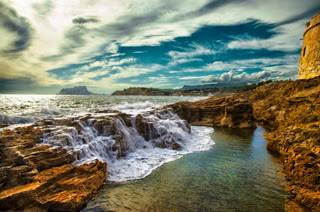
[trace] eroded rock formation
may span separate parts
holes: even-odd
[[[320,76],[312,79],[306,80],[288,81],[271,83],[260,87],[254,91],[242,94],[240,96],[249,100],[252,104],[255,118],[265,126],[272,130],[264,136],[268,141],[267,147],[270,151],[278,153],[282,155],[284,159],[284,171],[288,180],[289,189],[296,196],[296,200],[314,211],[320,211],[320,103]]]
[[[213,127],[218,126],[236,128],[255,128],[255,120],[253,114],[253,110],[252,106],[248,101],[243,98],[239,98],[236,94],[227,94],[223,95],[214,96],[208,99],[195,102],[179,102],[169,106],[173,108],[176,113],[182,118],[188,121],[188,123],[195,125],[199,125]]]
[[[279,154],[283,157],[284,165],[284,172],[288,180],[289,189],[295,196],[296,200],[313,211],[320,211],[320,102],[320,76],[309,80],[286,81],[269,83],[259,87],[254,90],[238,94],[220,95],[212,97],[208,99],[195,102],[182,102],[171,105],[179,115],[190,123],[195,125],[237,127],[254,127],[254,120],[270,130],[265,136],[268,141],[267,147],[271,152]]]
[[[47,145],[38,145],[40,138],[43,134],[42,130],[34,128],[30,127],[19,128],[14,131],[8,130],[3,131],[0,135],[0,168],[0,211],[10,210],[21,211],[78,211],[85,206],[87,202],[104,182],[106,178],[106,164],[96,160],[94,163],[77,166],[70,164],[76,159],[64,150],[54,149]]]
[[[188,136],[190,132],[189,126],[169,109],[163,109],[146,112],[135,116],[112,110],[102,111],[96,113],[73,117],[41,120],[37,122],[32,126],[10,130],[5,130],[0,133],[0,211],[12,210],[17,211],[78,211],[82,209],[93,195],[105,181],[107,176],[106,164],[94,158],[98,158],[105,162],[107,158],[115,159],[126,156],[130,152],[147,144],[155,147],[175,149],[181,148],[180,144],[183,140],[183,136]],[[180,133],[170,130],[179,128]]]

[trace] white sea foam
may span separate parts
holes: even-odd
[[[107,162],[110,181],[123,181],[143,178],[147,176],[155,169],[165,163],[179,158],[186,154],[197,151],[203,151],[209,149],[213,142],[210,137],[213,129],[204,127],[191,127],[191,134],[183,120],[180,120],[177,115],[170,113],[162,113],[157,115],[146,112],[156,108],[179,101],[193,101],[204,98],[192,97],[156,97],[134,96],[109,96],[105,95],[85,96],[66,96],[44,95],[0,95],[0,124],[15,124],[0,130],[30,125],[36,121],[51,118],[59,120],[66,119],[74,120],[79,123],[80,133],[73,127],[62,126],[52,127],[52,133],[47,134],[44,138],[43,143],[51,144],[54,147],[64,148],[77,157],[75,164],[89,163],[96,159]],[[114,117],[116,124],[117,131],[113,134],[101,134],[95,127],[93,122],[104,116]],[[96,110],[113,109],[132,115],[132,126],[128,126],[120,119],[116,118],[115,113],[95,113]],[[143,118],[147,119],[145,129],[149,132],[144,135],[138,133],[135,123],[135,118],[138,114],[143,114]],[[125,154],[119,159],[117,159],[118,151],[113,149],[120,135],[124,141],[125,149]],[[91,118],[84,123],[76,118],[84,115],[91,113]],[[180,150],[173,150],[170,142],[172,139],[181,146]],[[159,148],[163,142],[168,148]],[[169,144],[165,143],[169,140]]]
[[[82,129],[80,133],[73,127],[59,126],[52,129],[50,133],[46,134],[43,140],[43,144],[48,144],[65,148],[77,158],[75,164],[79,165],[85,163],[89,163],[97,159],[108,163],[109,181],[125,181],[143,178],[151,174],[153,170],[167,162],[175,160],[191,152],[208,150],[214,144],[209,135],[212,133],[212,128],[202,127],[191,127],[191,133],[185,122],[169,110],[163,110],[156,112],[144,113],[143,116],[145,126],[143,134],[139,133],[136,127],[136,116],[131,116],[132,126],[127,126],[122,118],[117,116],[109,117],[108,120],[111,120],[116,128],[116,134],[110,135],[110,130],[106,124],[103,132],[99,133],[94,123],[100,120],[98,114],[84,123],[77,120]],[[120,158],[117,157],[120,150],[112,149],[117,146],[116,141],[120,136],[122,140],[122,150],[125,156]],[[178,150],[171,149],[173,143],[178,143],[181,148]]]
[[[133,103],[123,102],[123,104],[113,106],[111,109],[116,110],[118,110],[125,113],[131,114],[135,114],[135,115],[140,113],[154,109],[164,104],[157,103],[159,104],[156,104],[149,101],[144,101],[146,102],[139,102]]]
[[[139,179],[143,178],[151,174],[153,170],[159,167],[165,163],[178,159],[184,155],[190,153],[200,151],[205,151],[209,149],[214,143],[211,139],[210,135],[213,131],[212,128],[204,127],[199,127],[195,126],[191,127],[192,133],[191,132],[190,137],[184,140],[184,145],[182,150],[177,150],[157,148],[150,146],[146,148],[140,148],[135,151],[130,153],[125,157],[118,160],[107,160],[109,175],[108,180],[117,182],[124,181]]]
[[[33,122],[38,119],[33,117],[21,116],[13,116],[0,114],[0,123],[3,124],[20,123],[28,123]]]

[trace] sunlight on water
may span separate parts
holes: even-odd
[[[205,98],[203,97],[182,97],[168,96],[164,97],[158,96],[119,96],[101,95],[79,96],[48,95],[0,95],[0,124],[8,124],[28,123],[47,118],[52,118],[75,114],[77,115],[82,113],[93,112],[98,110],[113,109],[120,110],[124,112],[135,113],[139,111],[146,110],[153,108],[180,101],[193,101]]]

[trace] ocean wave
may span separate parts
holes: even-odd
[[[116,105],[112,107],[111,108],[111,109],[116,110],[118,110],[122,112],[132,114],[136,114],[153,109],[161,106],[161,104],[156,104],[152,102],[148,101],[143,101],[145,102],[140,102],[132,103],[124,102],[121,104]]]
[[[13,116],[0,114],[0,124],[19,124],[30,123],[34,122],[39,119],[34,117],[17,116]]]

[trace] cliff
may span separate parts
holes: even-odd
[[[195,102],[181,102],[171,105],[181,118],[186,119],[189,123],[197,125],[213,126],[240,127],[254,127],[254,119],[271,131],[264,136],[268,141],[267,148],[272,152],[282,156],[284,164],[284,172],[288,181],[289,190],[295,195],[295,200],[299,202],[313,211],[320,211],[320,103],[320,76],[312,79],[292,81],[274,82],[263,85],[254,90],[237,94],[221,95],[214,96],[208,99]]]
[[[307,80],[303,80],[279,82],[260,87],[256,91],[242,94],[252,103],[255,117],[258,122],[272,130],[264,136],[268,141],[267,148],[272,152],[282,155],[284,162],[284,172],[288,180],[289,190],[294,194],[297,201],[314,211],[320,211],[320,117],[320,77]]]
[[[94,93],[88,91],[86,86],[76,86],[72,88],[65,88],[61,89],[59,93],[56,95],[94,95]]]

